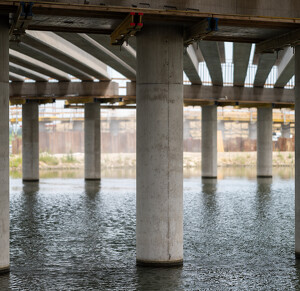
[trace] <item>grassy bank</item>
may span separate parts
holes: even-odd
[[[40,159],[39,166],[41,170],[70,169],[80,169],[84,167],[84,156],[82,153],[68,154],[57,154],[53,155],[48,153],[40,153]],[[237,166],[241,166],[243,167],[248,166],[252,167],[256,166],[256,152],[229,152],[227,153],[218,153],[218,166],[226,167]],[[125,168],[135,168],[136,164],[136,153],[129,154],[125,153],[111,154],[104,153],[101,157],[101,165],[102,169]],[[273,152],[273,166],[285,167],[288,166],[294,166],[295,161],[294,152]],[[201,153],[184,153],[183,166],[186,168],[197,168],[201,167]],[[10,155],[10,166],[11,170],[21,170],[22,166],[22,155]]]

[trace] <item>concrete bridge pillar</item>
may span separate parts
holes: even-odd
[[[0,170],[0,243],[0,273],[9,271],[10,262],[9,255],[9,26],[8,15],[1,15],[0,20],[0,159],[1,163]]]
[[[257,108],[257,177],[262,178],[268,178],[272,177],[272,153],[273,149],[272,134],[272,107],[267,108]]]
[[[34,102],[30,102],[22,105],[22,167],[23,181],[39,181],[39,107],[38,103]]]
[[[284,138],[290,138],[290,123],[283,123],[281,126],[281,137]]]
[[[208,105],[206,106],[202,106],[202,135],[201,139],[202,169],[202,178],[217,178],[217,105]]]
[[[295,47],[295,250],[296,258],[300,258],[300,47],[299,45]]]
[[[100,116],[100,103],[86,103],[84,109],[84,133],[85,155],[85,180],[101,180],[101,139]]]
[[[248,135],[250,140],[256,140],[257,138],[257,124],[256,122],[252,122],[250,121],[248,125],[249,126],[248,129]]]
[[[183,35],[181,27],[163,25],[147,25],[137,36],[137,196],[136,229],[137,263],[141,265],[164,266],[181,265],[183,261],[183,73]]]

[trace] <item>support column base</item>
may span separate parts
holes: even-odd
[[[101,178],[85,178],[85,181],[101,181]]]
[[[272,175],[257,175],[257,178],[272,178]]]
[[[152,267],[179,267],[183,265],[183,260],[167,261],[155,261],[141,260],[137,259],[136,262],[137,266]]]
[[[0,268],[0,275],[9,273],[10,271],[10,266],[2,268]]]
[[[23,179],[23,182],[39,182],[39,179]]]
[[[202,176],[202,179],[217,179],[217,176]]]

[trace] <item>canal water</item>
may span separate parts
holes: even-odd
[[[11,179],[11,270],[10,274],[0,276],[0,290],[163,290],[300,290],[300,263],[294,259],[294,177],[293,170],[286,168],[274,169],[275,178],[255,180],[255,169],[219,169],[219,181],[201,180],[198,172],[186,171],[184,182],[184,266],[179,268],[153,268],[135,267],[135,171],[105,171],[101,183],[83,181],[81,172],[58,172],[43,174],[40,183],[24,183],[14,174]]]

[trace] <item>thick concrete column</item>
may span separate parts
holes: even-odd
[[[10,260],[9,257],[9,35],[9,28],[8,15],[1,15],[0,20],[0,159],[1,163],[0,170],[0,243],[0,273],[9,271]]]
[[[183,73],[183,34],[181,28],[164,25],[150,25],[144,27],[137,37],[137,201],[136,224],[137,264],[159,266],[181,265],[183,261]]]
[[[257,177],[264,178],[268,178],[272,177],[272,153],[273,149],[272,136],[272,107],[268,108],[257,108]]]
[[[295,51],[295,250],[296,258],[300,258],[300,46],[296,46]]]
[[[100,144],[101,139],[100,118],[100,103],[85,103],[84,119],[84,127],[85,149],[85,180],[101,180],[101,142]]]
[[[31,102],[22,105],[22,165],[23,181],[39,181],[39,107],[38,103]]]
[[[202,178],[217,178],[217,105],[209,105],[207,106],[202,106],[202,136],[201,140],[202,162]]]

